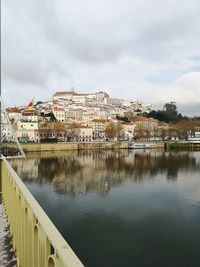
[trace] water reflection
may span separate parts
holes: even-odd
[[[12,164],[18,173],[23,179],[34,196],[86,267],[127,267],[131,266],[144,267],[153,267],[157,266],[168,267],[200,267],[200,261],[199,255],[200,241],[200,152],[177,152],[151,151],[140,152],[128,151],[102,151],[79,151],[63,153],[56,152],[39,154],[29,154],[26,160],[13,160]]]
[[[51,184],[54,191],[60,194],[66,194],[72,196],[94,192],[101,195],[107,194],[113,186],[115,187],[129,181],[139,183],[149,179],[153,179],[159,175],[164,175],[168,181],[176,181],[179,172],[196,172],[200,170],[200,152],[175,152],[153,151],[140,151],[136,152],[124,150],[125,151],[104,151],[95,152],[93,151],[72,151],[64,153],[54,153],[56,152],[39,154],[28,154],[27,159],[23,161],[16,159],[12,161],[12,165],[22,179],[26,182],[32,182],[42,184]]]

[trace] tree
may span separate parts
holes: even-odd
[[[145,137],[145,128],[141,125],[139,124],[135,127],[134,132],[134,138],[137,140],[144,139]]]
[[[80,134],[80,125],[76,123],[73,123],[69,125],[65,132],[67,140],[67,141],[71,142],[72,141],[78,141]]]
[[[188,120],[184,120],[180,121],[173,125],[177,128],[178,136],[180,138],[184,138],[185,140],[188,136],[190,132],[190,135],[194,135],[195,129],[196,127],[200,127],[200,122],[199,120],[195,120],[192,119]]]
[[[165,141],[168,136],[168,128],[164,126],[165,127],[159,127],[158,132],[159,137],[161,137],[163,142],[164,141]]]
[[[35,105],[36,106],[44,103],[41,101],[37,101]]]
[[[130,119],[126,116],[122,116],[124,117],[117,115],[116,118],[117,120],[126,122],[130,122]]]
[[[117,139],[122,136],[122,132],[123,126],[119,123],[115,124],[112,122],[111,122],[106,126],[105,131],[105,135],[110,139],[114,139],[116,137]]]
[[[52,123],[51,123],[47,121],[41,124],[40,125],[38,131],[40,138],[45,138],[49,139],[48,138],[53,136],[53,130]]]
[[[43,113],[45,112],[41,112],[40,116],[41,114],[41,118],[42,117],[48,120],[49,121],[53,122],[57,121],[53,113],[52,112],[45,114]]]
[[[163,106],[165,107],[163,107],[169,121],[173,121],[176,122],[182,119],[182,115],[180,114],[178,114],[177,106],[176,106],[175,102],[169,102],[171,103],[167,103]]]
[[[122,124],[119,123],[118,122],[115,126],[116,135],[117,139],[122,137],[123,135],[123,128]]]
[[[178,136],[178,130],[176,126],[174,125],[170,125],[168,129],[168,137],[171,139],[179,137]]]
[[[58,136],[64,132],[65,132],[65,128],[63,123],[59,122],[54,122],[53,125],[53,132],[54,132],[56,137],[58,138]]]
[[[177,107],[175,103],[176,102],[169,102],[171,103],[166,103],[163,107],[163,108],[167,115],[168,114],[170,116],[176,116],[178,114]]]
[[[175,103],[176,102],[169,102],[171,103],[167,103],[163,106],[163,110],[157,110],[159,111],[152,110],[148,115],[147,113],[147,117],[151,117],[160,120],[158,121],[163,121],[167,123],[172,122],[177,122],[183,119],[182,115],[178,113],[177,107]]]

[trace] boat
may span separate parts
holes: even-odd
[[[131,143],[129,146],[129,149],[149,149],[156,148],[156,144],[150,143],[133,143],[135,142]]]
[[[200,144],[200,138],[195,137],[193,138],[188,138],[188,142],[191,143],[196,144]]]
[[[187,141],[190,143],[196,144],[200,144],[200,130],[196,131],[195,131],[193,136],[189,136]]]

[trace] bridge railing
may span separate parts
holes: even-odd
[[[8,217],[9,228],[13,239],[13,244],[16,254],[18,267],[83,267],[83,265],[72,250],[35,199],[20,178],[12,168],[5,158],[2,161],[2,195],[6,213]]]

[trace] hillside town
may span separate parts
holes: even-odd
[[[13,107],[5,109],[13,127],[17,137],[20,142],[79,142],[112,141],[153,140],[164,140],[167,138],[175,139],[182,138],[186,138],[187,132],[181,131],[165,122],[145,115],[151,114],[154,105],[144,103],[140,101],[129,101],[112,98],[105,92],[89,93],[76,93],[73,87],[68,90],[56,92],[52,97],[52,101],[34,103],[34,99],[26,106]],[[13,137],[13,132],[7,122],[4,114],[2,118],[2,137],[5,142],[11,141]]]

